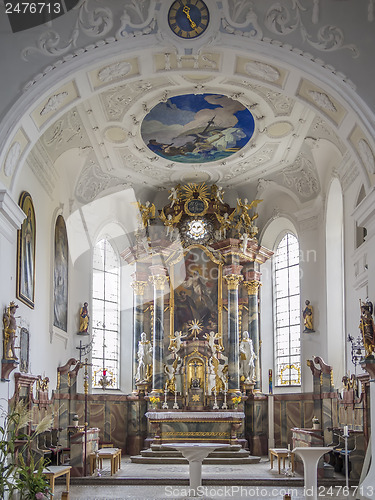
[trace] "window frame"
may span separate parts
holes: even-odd
[[[121,354],[120,337],[121,328],[120,321],[120,308],[121,276],[120,256],[110,237],[104,236],[98,239],[93,249],[92,256],[92,333],[93,337],[92,342],[91,360],[92,366],[91,386],[93,390],[101,389],[110,390],[120,390],[120,352]],[[95,297],[94,274],[102,271],[103,277],[103,297]],[[116,324],[114,328],[108,328],[106,325],[106,313],[113,304],[117,305],[113,310],[117,311]],[[108,300],[108,281],[110,275],[116,275],[117,283],[115,298],[112,300]],[[114,374],[115,382],[113,386],[102,387],[99,383],[95,383],[95,376],[99,381],[103,375]],[[95,265],[95,253],[98,247],[104,241],[103,265],[101,269]],[[106,338],[108,342],[108,334],[115,336],[115,356],[109,357],[105,352],[112,348],[106,344]],[[116,272],[110,272],[107,263],[108,256],[107,252],[108,244],[115,259],[115,265],[110,267],[110,269],[116,269]],[[97,319],[96,306],[98,302],[102,302],[103,319],[101,328]],[[100,336],[103,340],[95,348],[95,337],[96,332],[100,332]],[[108,366],[108,362],[115,365],[113,372]],[[101,348],[104,355],[99,355]],[[95,351],[99,354],[94,356]]]
[[[273,322],[274,326],[273,330],[274,346],[274,357],[275,387],[280,388],[300,388],[302,385],[301,374],[302,376],[301,355],[301,308],[300,263],[301,265],[299,239],[292,231],[288,230],[280,235],[275,246],[272,277],[273,291]],[[288,301],[288,310],[287,308],[288,321],[285,326],[288,330],[288,339],[287,354],[282,356],[278,355],[278,347],[280,343],[278,331],[283,327],[278,326],[279,318],[278,301],[283,299]],[[281,359],[289,358],[285,365],[290,368],[294,366],[297,371],[297,382],[293,383],[290,378],[284,384],[280,379],[279,368],[281,364]],[[288,294],[277,298],[277,273],[283,270],[287,272],[288,281],[287,286]],[[281,244],[287,237],[286,246],[286,266],[278,267],[276,259]],[[290,293],[291,289],[290,269],[297,267],[298,271],[298,293]],[[298,251],[297,256],[298,260],[297,264],[290,264],[291,260],[295,259],[296,256],[290,258],[289,245],[290,247],[289,236],[293,237],[298,245]],[[292,354],[293,343],[297,338],[292,336],[292,328],[296,331],[298,331],[298,353]],[[291,323],[291,298],[294,298],[297,307],[293,310],[296,314],[296,321]],[[298,355],[298,359],[297,364],[295,359]]]

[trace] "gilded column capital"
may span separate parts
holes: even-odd
[[[232,274],[224,276],[228,289],[229,290],[237,290],[240,283],[243,279],[243,276],[238,274]]]
[[[133,287],[134,293],[135,295],[139,295],[140,296],[144,295],[144,292],[147,285],[147,281],[133,281],[131,284],[132,289]]]
[[[257,295],[258,293],[259,288],[261,285],[262,284],[258,281],[256,280],[251,280],[249,281],[244,281],[243,285],[246,287],[249,296],[250,295]]]
[[[153,275],[149,277],[149,281],[152,283],[155,288],[155,289],[160,291],[164,290],[166,283],[168,283],[169,279],[168,276],[159,274],[157,275]]]

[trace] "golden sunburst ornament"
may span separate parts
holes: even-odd
[[[190,331],[190,332],[194,333],[194,339],[197,339],[197,335],[202,329],[203,325],[199,320],[195,319],[188,323],[188,328]]]
[[[209,190],[208,186],[204,183],[200,184],[192,183],[190,183],[182,187],[182,189],[184,192],[183,196],[185,200],[198,199],[204,200],[208,200],[209,198]]]
[[[199,402],[200,400],[200,396],[197,394],[196,394],[192,396],[192,401],[195,402]]]

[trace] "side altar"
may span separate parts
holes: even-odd
[[[133,393],[149,400],[148,441],[177,441],[179,431],[182,439],[212,440],[221,435],[223,442],[233,443],[234,427],[244,444],[244,403],[250,394],[261,391],[258,295],[261,274],[259,266],[272,256],[271,251],[259,245],[256,236],[258,232],[255,221],[259,215],[254,210],[262,200],[250,201],[238,199],[236,208],[225,203],[223,189],[215,185],[188,184],[172,188],[169,193],[169,204],[157,211],[155,205],[148,201],[144,204],[138,202],[139,224],[133,245],[124,250],[121,257],[128,263],[134,265],[133,348]],[[161,434],[154,432],[158,424]],[[199,424],[194,413],[199,413]]]

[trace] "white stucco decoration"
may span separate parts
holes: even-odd
[[[49,98],[46,104],[42,109],[40,113],[41,116],[45,115],[49,113],[57,110],[61,105],[68,95],[67,91],[62,93],[56,94]]]
[[[19,142],[15,142],[11,147],[6,158],[4,166],[4,172],[7,177],[10,177],[13,173],[16,166],[21,153],[21,145]]]
[[[337,112],[337,109],[333,103],[327,95],[327,94],[321,92],[310,90],[308,93],[312,99],[319,107],[331,112]]]
[[[99,80],[106,83],[120,78],[126,75],[130,72],[132,67],[130,63],[125,61],[113,64],[104,68],[98,72],[98,76]]]
[[[257,61],[249,62],[245,65],[245,70],[250,76],[254,76],[269,82],[273,82],[277,81],[280,77],[279,71],[271,66]]]
[[[374,174],[375,172],[375,159],[372,151],[370,147],[367,142],[363,139],[361,139],[358,143],[358,150],[361,158],[367,169],[370,174]]]

